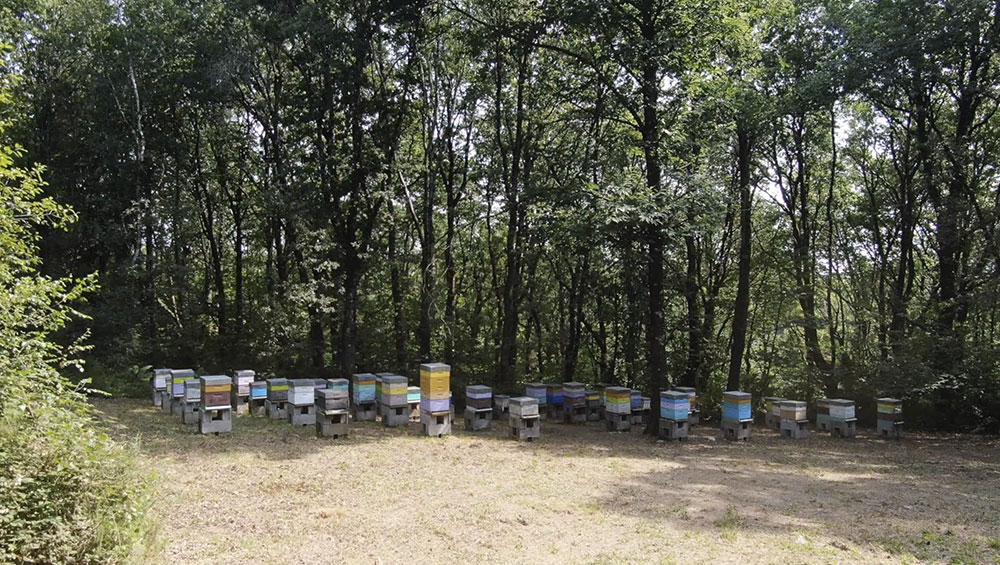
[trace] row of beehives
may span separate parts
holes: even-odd
[[[350,379],[294,379],[274,378],[258,381],[253,370],[234,371],[231,375],[196,376],[193,370],[155,369],[153,376],[153,402],[179,415],[186,424],[198,424],[202,433],[220,433],[232,430],[232,411],[245,409],[251,416],[263,416],[301,426],[315,425],[319,436],[347,436],[348,416],[357,421],[380,421],[390,427],[420,422],[424,433],[438,437],[450,433],[454,418],[449,365],[432,363],[420,365],[420,387],[409,387],[406,377],[390,373],[356,374]],[[526,384],[525,397],[493,396],[491,388],[477,384],[466,387],[465,424],[469,430],[489,429],[492,420],[508,419],[511,435],[528,441],[539,437],[541,416],[572,423],[605,420],[609,431],[628,431],[632,425],[644,425],[650,416],[650,399],[629,388],[598,384],[592,391],[579,382]],[[697,424],[700,418],[695,389],[684,386],[660,393],[659,436],[669,439],[687,439],[690,424]],[[766,424],[788,437],[801,438],[807,435],[806,403],[777,397],[766,397]],[[752,424],[751,395],[741,391],[724,392],[721,425],[725,439],[749,439]],[[817,400],[817,428],[844,437],[854,436],[856,423],[854,401],[839,399]],[[884,397],[878,400],[878,434],[899,438],[902,427],[901,401]]]

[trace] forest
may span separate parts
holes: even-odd
[[[38,241],[42,275],[91,281],[77,315],[53,336],[65,342],[86,337],[84,376],[108,393],[127,391],[143,366],[192,366],[218,372],[245,366],[280,376],[340,377],[378,369],[410,374],[425,359],[450,363],[456,383],[480,382],[511,393],[528,381],[615,383],[655,394],[673,385],[697,386],[709,403],[723,391],[856,399],[863,412],[881,394],[905,399],[909,423],[926,428],[996,432],[1000,426],[1000,169],[1000,3],[995,0],[625,0],[16,0],[1,7],[5,68],[4,144],[20,149],[9,158],[17,167],[41,166],[45,195],[71,208],[76,221],[62,229],[42,226]]]

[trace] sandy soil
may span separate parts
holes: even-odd
[[[816,433],[806,440],[787,440],[757,426],[749,444],[720,441],[715,426],[696,426],[688,443],[660,443],[636,433],[608,434],[599,423],[574,426],[543,421],[541,440],[524,444],[507,439],[505,422],[486,432],[466,432],[458,419],[452,437],[421,438],[418,425],[392,430],[373,423],[352,424],[350,438],[317,439],[313,430],[239,415],[229,436],[201,436],[175,418],[138,400],[97,401],[114,436],[137,442],[144,462],[155,476],[163,562],[173,563],[443,563],[1000,563],[1000,439],[969,436],[909,433],[901,442],[876,439],[868,429],[851,441]]]

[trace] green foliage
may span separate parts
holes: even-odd
[[[83,393],[59,372],[80,370],[76,357],[84,352],[83,336],[62,345],[55,336],[82,315],[73,307],[95,288],[94,279],[52,278],[39,274],[38,229],[64,228],[74,217],[71,211],[42,194],[41,168],[23,169],[14,165],[22,151],[0,141],[0,247],[5,251],[0,259],[0,407],[0,535],[0,562],[37,563],[110,563],[127,561],[150,529],[146,517],[149,491],[127,449],[114,443],[100,431]],[[5,135],[0,125],[0,140]]]

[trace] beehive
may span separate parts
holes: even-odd
[[[877,406],[877,433],[882,436],[899,438],[901,434],[903,422],[902,401],[894,398],[880,398],[876,400]]]
[[[411,404],[417,403],[421,402],[420,401],[421,394],[419,386],[409,386],[407,389],[407,402]]]
[[[250,399],[264,401],[267,397],[267,381],[253,381],[250,386]]]
[[[608,387],[605,391],[606,402],[605,407],[607,412],[621,414],[630,414],[631,410],[631,390],[623,387]]]
[[[818,430],[829,431],[830,429],[830,399],[826,398],[821,398],[816,400],[816,426]]]
[[[408,382],[406,377],[397,375],[386,375],[381,378],[381,403],[386,406],[395,407],[403,407],[407,405],[408,401]]]
[[[695,388],[691,387],[683,387],[679,386],[672,389],[676,391],[688,394],[691,407],[689,418],[690,424],[694,425],[699,423],[700,419],[700,411],[697,399],[697,392]]]
[[[785,400],[780,402],[781,420],[780,429],[782,436],[799,439],[805,438],[807,435],[806,424],[808,424],[806,403],[801,401]]]
[[[450,434],[451,430],[452,409],[450,383],[450,366],[442,363],[428,363],[420,365],[421,413],[421,422],[424,433],[433,436],[440,436]]]
[[[466,406],[476,409],[488,409],[492,410],[493,397],[491,388],[483,385],[470,385],[466,387]]]
[[[539,406],[537,400],[531,397],[514,397],[509,399],[509,412],[511,417],[525,418],[539,415]]]
[[[831,432],[834,436],[847,437],[854,437],[856,430],[856,417],[855,404],[853,401],[844,399],[830,399],[828,402],[829,416],[829,427]]]
[[[295,406],[306,406],[313,405],[315,401],[315,385],[313,379],[293,379],[288,381],[288,385],[287,402]]]
[[[340,388],[327,388],[316,391],[315,399],[317,412],[321,415],[332,413],[336,411],[347,411],[349,408],[349,400],[348,391]]]
[[[318,437],[343,437],[348,435],[349,416],[348,418],[349,400],[348,380],[344,379],[332,379],[327,382],[327,388],[316,390],[315,397],[316,420],[315,424]]]
[[[352,374],[352,403],[356,405],[368,403],[374,403],[376,399],[376,376],[370,373]]]
[[[198,423],[200,434],[217,434],[232,432],[232,410],[231,399],[233,387],[233,378],[226,375],[209,375],[200,378],[200,410]]]
[[[231,409],[231,391],[233,387],[232,380],[229,376],[222,375],[201,376],[200,381],[201,397],[202,409],[216,410],[214,409]]]
[[[241,397],[246,397],[250,395],[250,388],[251,384],[256,378],[256,373],[252,370],[237,370],[233,372],[232,381],[235,387],[236,394]]]
[[[193,425],[199,423],[199,407],[201,400],[201,382],[197,379],[187,379],[183,381],[183,395],[181,399],[181,415],[183,423]]]
[[[563,401],[565,407],[574,409],[586,407],[586,391],[584,383],[574,382],[566,382],[561,385]]]
[[[289,384],[289,380],[285,378],[271,378],[266,380],[267,386],[267,400],[274,402],[288,402]]]
[[[493,395],[493,420],[501,420],[509,417],[509,405],[510,395]]]
[[[565,410],[563,388],[561,384],[553,383],[548,383],[545,385],[546,391],[546,408],[548,412],[548,417],[555,420],[561,420]]]
[[[345,399],[349,399],[349,380],[341,378],[337,378],[335,379],[330,379],[326,381],[326,389],[338,391],[342,391]]]
[[[690,400],[686,393],[675,391],[665,391],[660,393],[660,418],[675,421],[688,421],[690,409]]]
[[[630,393],[630,409],[633,411],[641,410],[643,406],[641,391],[636,390],[632,390]]]
[[[536,399],[540,408],[547,406],[547,389],[545,383],[536,382],[526,383],[525,390],[525,396],[531,397]]]
[[[752,419],[751,404],[751,394],[737,391],[728,391],[723,393],[723,412],[722,419],[725,421],[733,421],[737,422]]]
[[[167,388],[167,383],[170,373],[170,369],[160,368],[162,369],[153,369],[150,379],[153,403],[154,406],[162,406],[163,396]]]
[[[533,397],[525,396],[523,397],[513,397],[509,399],[509,426],[511,430],[511,435],[521,441],[532,441],[540,436],[540,429],[539,406],[538,400]]]
[[[787,399],[780,397],[774,396],[764,397],[765,405],[765,423],[767,427],[775,429],[780,429],[781,411],[779,403]]]
[[[196,379],[197,378],[194,371],[190,369],[171,369],[170,373],[171,391],[173,397],[180,398],[184,396],[184,383],[188,380]]]

